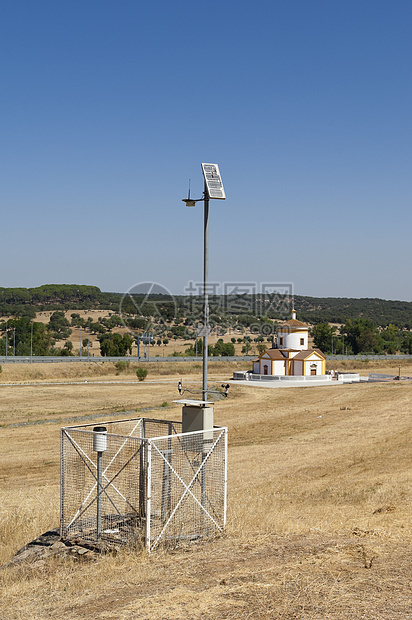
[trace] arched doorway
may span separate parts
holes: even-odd
[[[310,374],[313,375],[317,375],[317,365],[315,364],[311,364],[310,369]]]

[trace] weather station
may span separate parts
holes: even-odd
[[[208,288],[208,232],[210,199],[226,199],[217,164],[203,164],[204,194],[199,200],[188,198],[183,200],[187,206],[194,206],[202,199],[204,203],[204,244],[203,319],[197,335],[203,337],[203,368],[201,400],[183,399],[174,402],[182,405],[182,421],[158,420],[147,418],[135,418],[105,421],[104,426],[89,424],[61,428],[60,538],[68,544],[75,543],[100,550],[127,544],[142,546],[150,553],[162,545],[170,546],[180,542],[211,538],[224,531],[226,520],[227,496],[227,463],[228,437],[227,428],[214,425],[214,403],[208,399],[208,393],[227,397],[230,384],[222,384],[223,392],[209,387],[207,374],[209,323]],[[140,340],[149,344],[154,336],[150,332],[141,336]],[[178,388],[180,397],[187,391],[180,380]]]

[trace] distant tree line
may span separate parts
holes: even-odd
[[[412,354],[412,332],[398,329],[393,323],[383,329],[376,326],[371,320],[364,318],[348,319],[339,330],[325,322],[315,325],[311,330],[315,346],[327,354],[380,354],[394,354],[399,353]]]
[[[156,294],[144,295],[126,295],[110,292],[103,292],[96,286],[69,284],[54,285],[48,284],[32,288],[10,288],[0,287],[0,316],[26,316],[34,319],[36,312],[43,310],[58,310],[99,308],[119,313],[121,308],[122,315],[130,317],[130,321],[151,317],[166,322],[175,321],[176,325],[183,321],[188,326],[201,318],[202,300],[201,296],[173,296]],[[325,322],[332,323],[341,323],[359,318],[368,319],[378,326],[384,328],[391,324],[401,329],[412,329],[412,302],[383,300],[376,298],[323,298],[297,295],[292,299],[300,320],[313,324]],[[244,327],[260,322],[286,319],[284,314],[277,310],[275,305],[268,305],[262,295],[244,295],[237,296],[211,295],[209,299],[211,321],[221,326],[238,324]],[[285,298],[283,307],[291,306],[292,300]]]
[[[19,355],[26,355],[32,350],[34,355],[73,354],[73,343],[69,340],[73,328],[82,329],[87,337],[91,334],[96,335],[103,355],[120,356],[131,352],[131,346],[143,333],[150,332],[154,338],[152,344],[160,345],[176,339],[192,340],[194,344],[189,347],[190,355],[195,353],[197,328],[202,319],[202,296],[195,297],[160,295],[123,295],[116,293],[104,293],[97,286],[72,285],[45,285],[34,288],[0,288],[0,316],[14,317],[0,323],[0,353],[14,351]],[[316,345],[326,353],[352,353],[391,353],[399,351],[407,353],[411,352],[412,303],[374,299],[322,298],[295,296],[293,302],[299,319],[313,325],[312,333]],[[212,355],[233,356],[236,340],[243,343],[243,352],[249,352],[253,346],[246,339],[248,333],[255,340],[259,351],[264,347],[263,336],[270,341],[278,323],[290,317],[287,312],[280,313],[260,295],[223,296],[210,295],[210,325],[220,339],[208,352]],[[93,309],[110,310],[110,316],[95,318],[82,316],[78,310]],[[36,313],[52,310],[48,325],[36,321]],[[242,336],[226,344],[221,337],[229,330]],[[128,338],[115,333],[122,327],[128,327],[132,336]],[[284,299],[284,308],[291,308],[292,299]],[[82,339],[83,348],[88,345],[88,339]],[[70,319],[66,317],[68,308],[72,310]],[[65,344],[59,347],[56,343],[65,340]]]

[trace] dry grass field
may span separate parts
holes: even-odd
[[[232,386],[229,398],[215,403],[215,423],[229,426],[229,475],[228,523],[225,535],[211,542],[197,543],[151,554],[127,550],[95,560],[54,557],[0,570],[0,586],[2,590],[1,618],[5,620],[35,618],[132,620],[136,619],[297,619],[412,620],[411,584],[412,381],[386,383],[279,389]],[[48,529],[59,525],[59,429],[75,420],[103,421],[116,412],[116,417],[147,415],[164,419],[180,419],[180,408],[171,402],[178,397],[176,386],[181,377],[185,386],[199,386],[201,378],[200,364],[150,364],[146,382],[137,382],[133,367],[129,373],[117,374],[113,364],[85,364],[3,365],[0,381],[0,565],[8,561],[18,549]],[[336,369],[397,373],[397,363],[369,362],[357,367],[353,361]],[[214,362],[209,365],[210,384],[217,385],[230,377],[235,364]],[[412,376],[412,365],[403,364],[401,374]]]

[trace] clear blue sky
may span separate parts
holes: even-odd
[[[202,280],[202,203],[189,210],[181,201],[192,178],[192,196],[201,197],[203,185],[200,162],[217,162],[220,168],[228,200],[210,202],[210,279],[217,282],[293,282],[296,295],[364,297],[411,300],[412,116],[412,3],[408,0],[225,0],[206,2],[188,0],[140,2],[136,0],[18,0],[2,3],[0,30],[1,71],[0,130],[1,286],[37,286],[44,283],[97,284],[102,290],[123,292],[141,281],[156,281],[176,293],[182,293],[188,281]]]

